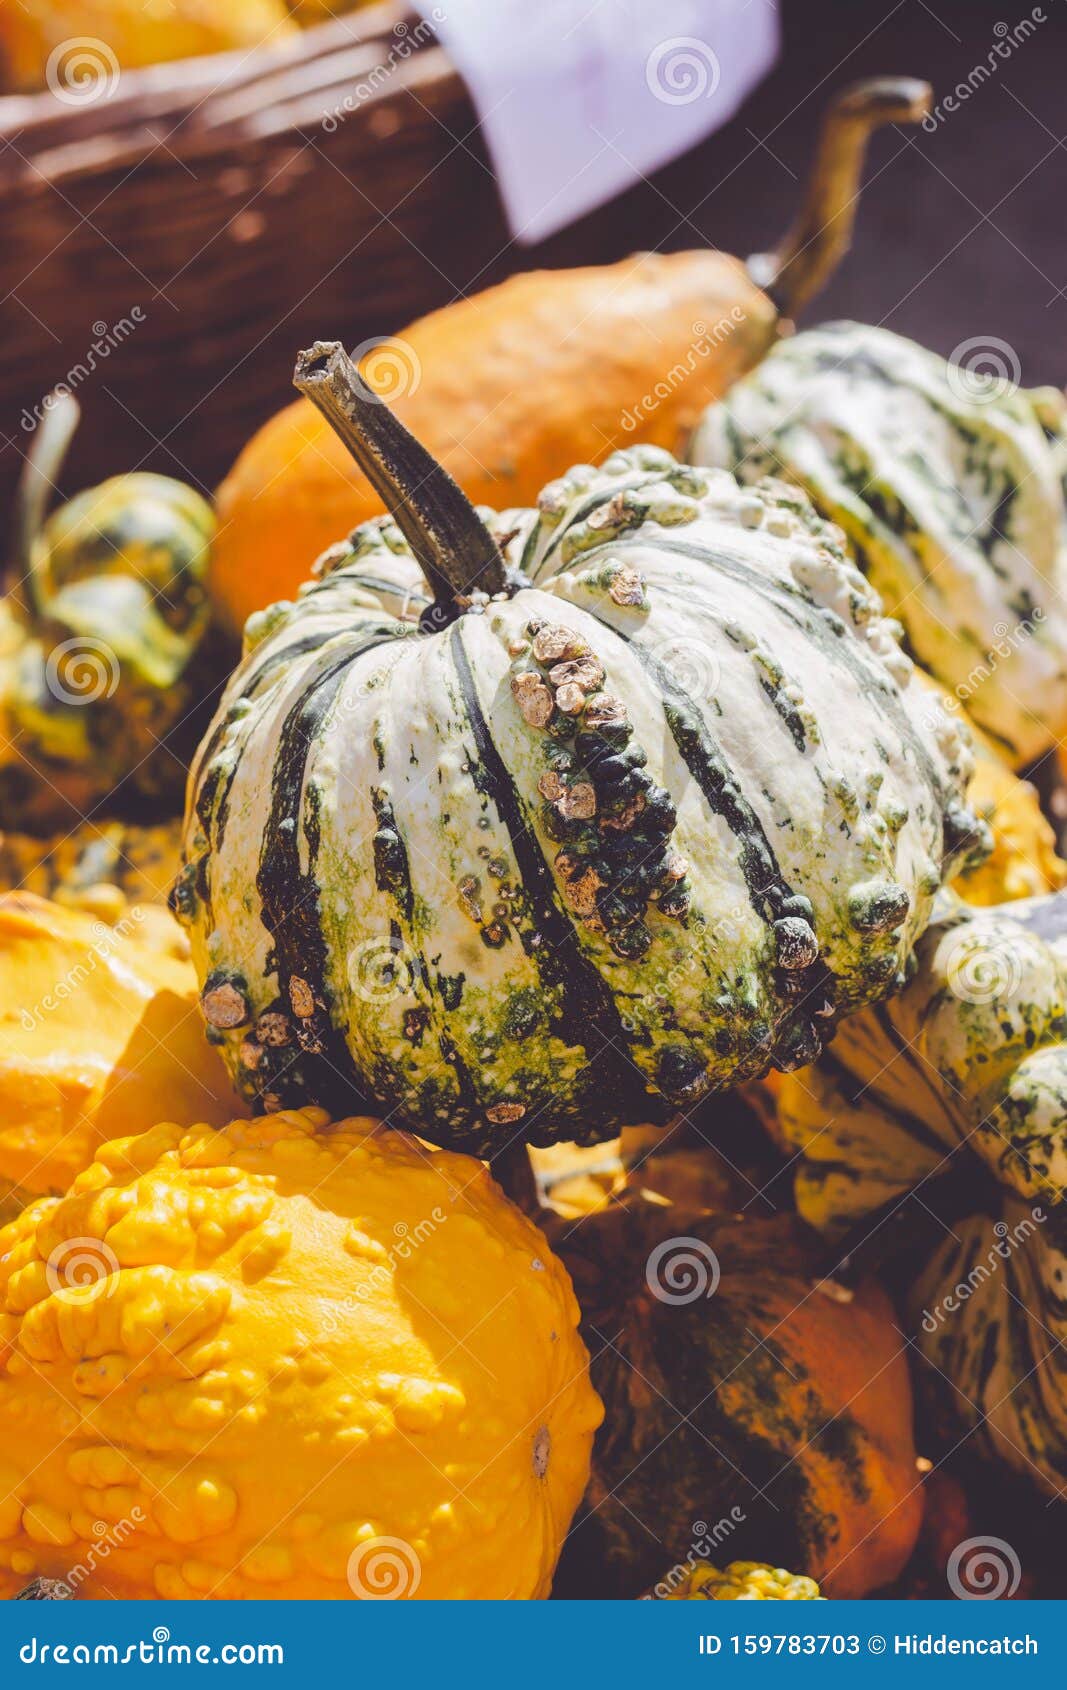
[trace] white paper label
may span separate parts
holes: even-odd
[[[543,239],[684,152],[727,120],[774,60],[779,39],[776,0],[417,0],[468,86],[478,113],[514,237],[527,245]]]

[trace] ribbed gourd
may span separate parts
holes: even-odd
[[[544,1598],[562,1542],[587,1478],[591,1440],[600,1417],[569,1279],[542,1235],[502,1194],[481,1166],[360,1118],[335,1123],[312,1109],[215,1128],[166,1124],[104,1146],[64,1197],[36,1202],[0,1234],[0,1595],[14,1596],[32,1576],[56,1578],[82,1597],[343,1599]]]
[[[829,103],[809,186],[795,223],[777,250],[743,263],[712,246],[687,252],[638,252],[610,265],[521,273],[433,312],[391,337],[366,343],[362,374],[474,501],[494,506],[531,504],[547,481],[573,462],[599,462],[621,446],[644,442],[678,452],[704,407],[761,358],[787,322],[822,285],[849,247],[868,137],[883,123],[917,122],[928,108],[930,86],[910,78],[879,78],[844,88]],[[250,613],[297,591],[317,554],[351,528],[382,513],[381,495],[311,405],[301,399],[271,418],[250,440],[218,490],[219,535],[212,562],[212,592],[221,612],[238,630]]]
[[[951,907],[931,926],[918,947],[919,970],[904,992],[876,1012],[862,1012],[843,1026],[832,1050],[818,1066],[781,1079],[777,1116],[785,1139],[801,1156],[795,1194],[800,1213],[834,1242],[873,1233],[892,1253],[894,1224],[904,1228],[911,1335],[931,1366],[919,1374],[953,1442],[966,1431],[970,1448],[985,1451],[1059,1496],[1067,1469],[1067,1378],[1062,1349],[1067,1327],[1067,893],[988,909]],[[925,1220],[926,1251],[910,1236],[914,1224]],[[947,1225],[932,1221],[931,1210],[946,1214]],[[922,1208],[907,1201],[916,1189]]]
[[[765,1553],[770,1538],[786,1566],[803,1566],[831,1597],[856,1598],[895,1580],[912,1553],[921,1520],[907,1355],[888,1296],[870,1279],[852,1292],[822,1278],[820,1241],[793,1216],[751,1219],[646,1199],[547,1227],[574,1281],[605,1419],[595,1441],[589,1489],[561,1560],[557,1596],[626,1598],[648,1591],[672,1561],[681,1567],[725,1545],[739,1558]]]
[[[205,1042],[196,1009],[196,978],[187,957],[176,956],[167,940],[183,938],[164,910],[128,909],[116,926],[25,893],[0,895],[0,1209],[7,1214],[32,1196],[63,1191],[105,1139],[144,1129],[170,1114],[220,1125],[241,1108],[217,1053]]]
[[[941,880],[989,840],[962,798],[972,764],[957,728],[912,683],[892,628],[832,529],[781,483],[743,491],[728,473],[688,469],[658,448],[638,448],[550,484],[535,509],[478,517],[451,481],[363,385],[337,344],[303,354],[297,374],[395,504],[396,524],[369,524],[325,559],[320,580],[248,623],[246,649],[191,773],[184,854],[172,907],[190,931],[206,1019],[243,1093],[270,1109],[309,1099],[337,1111],[362,1094],[403,1112],[426,1136],[486,1154],[515,1138],[591,1140],[764,1070],[812,1060],[839,1016],[900,986]],[[404,618],[419,584],[415,555],[433,590],[417,624]]]
[[[1062,480],[1067,463],[1066,405],[1058,389],[1019,390],[1007,377],[983,376],[955,366],[890,331],[846,322],[830,324],[786,340],[704,416],[689,450],[694,462],[728,467],[744,479],[782,473],[806,489],[820,513],[845,529],[863,571],[905,628],[909,650],[960,702],[1017,767],[1033,761],[1067,733],[1067,521]]]
[[[45,517],[64,452],[77,422],[78,406],[69,395],[53,396],[33,443],[17,498],[12,591],[0,601],[0,805],[5,826],[38,832],[73,826],[118,786],[123,800],[180,801],[190,734],[196,742],[195,707],[207,685],[197,660],[203,659],[211,615],[205,580],[216,518],[196,491],[170,478],[143,472],[120,476],[85,491]]]
[[[765,1563],[733,1561],[722,1570],[706,1563],[697,1565],[686,1571],[679,1582],[673,1583],[668,1575],[668,1588],[663,1589],[662,1600],[822,1600],[820,1589],[816,1581],[804,1575],[797,1575]],[[661,1586],[657,1586],[652,1595],[659,1595]]]

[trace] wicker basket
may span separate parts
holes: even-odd
[[[70,374],[85,416],[68,468],[68,488],[141,464],[212,487],[254,427],[287,396],[295,350],[321,334],[343,336],[351,343],[394,330],[477,279],[481,286],[508,241],[498,198],[465,89],[439,45],[398,5],[384,4],[314,28],[279,49],[219,55],[123,74],[111,97],[73,108],[49,93],[0,100],[0,274],[4,327],[0,340],[0,428],[5,439],[2,492],[10,494],[43,392]]]

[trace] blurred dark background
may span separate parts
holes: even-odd
[[[816,320],[845,315],[884,325],[948,354],[966,337],[994,335],[1008,341],[1018,355],[1026,384],[1067,383],[1067,154],[1064,148],[1064,85],[1067,78],[1067,4],[1044,0],[1036,29],[936,131],[893,129],[874,138],[852,254],[809,315]],[[617,255],[638,245],[685,246],[701,238],[743,256],[776,238],[791,216],[827,92],[862,75],[907,74],[931,81],[936,103],[989,57],[1000,24],[1013,29],[1032,9],[1020,0],[781,0],[785,44],[777,67],[728,126],[644,186],[526,258],[554,263]]]
[[[83,356],[94,318],[108,324],[140,304],[147,319],[78,392],[86,416],[63,479],[67,490],[136,465],[179,475],[211,491],[252,429],[290,398],[294,350],[325,333],[353,344],[401,330],[412,317],[523,268],[609,261],[638,248],[672,249],[705,242],[742,256],[771,245],[792,219],[828,94],[863,75],[902,74],[929,79],[940,102],[1026,17],[1036,27],[935,131],[893,128],[874,137],[852,253],[810,316],[850,316],[891,327],[947,354],[968,338],[1006,340],[1027,384],[1067,382],[1067,156],[1063,144],[1063,85],[1067,62],[1067,0],[845,0],[781,0],[785,43],[778,65],[731,123],[687,156],[537,249],[511,243],[472,108],[439,50],[396,70],[373,103],[327,133],[321,97],[270,81],[244,90],[241,125],[223,96],[121,117],[119,101],[87,112],[88,126],[120,125],[115,162],[94,165],[82,142],[59,149],[48,125],[0,124],[0,500],[13,487],[29,438],[18,417]],[[400,12],[372,7],[387,38]],[[419,81],[420,63],[444,67]],[[244,143],[227,151],[235,127]]]

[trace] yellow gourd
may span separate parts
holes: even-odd
[[[283,0],[161,0],[69,0],[0,0],[0,92],[30,91],[49,86],[72,101],[97,79],[107,88],[116,84],[120,71],[235,48],[280,43],[296,32]]]
[[[672,1581],[669,1574],[664,1587],[658,1586],[652,1594],[668,1600],[822,1600],[819,1584],[809,1577],[761,1563],[734,1560],[722,1571],[706,1563],[683,1570],[680,1582]]]
[[[32,1196],[64,1190],[105,1139],[146,1128],[166,1113],[223,1124],[241,1110],[217,1053],[205,1040],[196,1007],[196,980],[176,925],[163,909],[132,907],[115,926],[24,892],[0,895],[0,1198],[10,1208]]]
[[[330,1125],[324,1111],[309,1109],[211,1128],[161,1124],[138,1138],[107,1143],[64,1198],[36,1202],[0,1234],[0,1596],[12,1596],[33,1576],[59,1578],[85,1596],[192,1598],[544,1598],[566,1530],[583,1491],[600,1404],[591,1386],[571,1283],[540,1232],[505,1198],[481,1165],[361,1118]]]
[[[1055,892],[1067,883],[1067,864],[1057,855],[1055,833],[1042,811],[1035,786],[1015,774],[992,739],[979,728],[952,694],[919,668],[916,675],[943,707],[966,726],[973,743],[975,764],[966,798],[973,811],[989,825],[994,850],[983,862],[966,865],[952,887],[967,903],[984,906]]]

